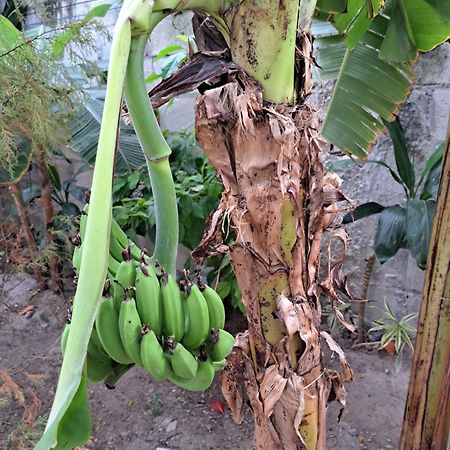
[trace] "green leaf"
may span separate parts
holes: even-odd
[[[418,186],[422,185],[423,180],[428,173],[433,169],[437,163],[441,164],[445,147],[443,142],[429,157],[426,162],[419,181]]]
[[[56,165],[52,164],[48,164],[49,176],[54,188],[59,192],[62,188],[61,180],[57,169]]]
[[[60,57],[71,40],[79,33],[80,29],[89,23],[93,19],[97,17],[104,17],[112,5],[110,4],[102,4],[94,7],[79,21],[70,25],[67,30],[62,33],[58,35],[53,39],[52,46],[52,55],[55,59]]]
[[[432,6],[434,8],[446,19],[450,19],[450,4],[448,1],[444,0],[426,0],[426,2]]]
[[[3,53],[8,51],[15,47],[24,41],[23,34],[4,16],[0,15],[0,52]]]
[[[398,0],[404,11],[406,24],[410,37],[419,51],[425,52],[430,50],[449,39],[450,35],[450,6],[448,0],[441,0],[441,3],[444,5],[441,11],[445,11],[447,14],[441,14],[440,10],[436,9],[425,0]]]
[[[343,221],[344,225],[372,215],[377,214],[383,211],[385,207],[375,202],[368,202],[357,207],[355,210],[348,213],[344,216]]]
[[[440,182],[442,165],[442,161],[438,161],[435,165],[428,173],[424,186],[422,195],[426,193],[429,198],[436,200],[437,198],[439,187]]]
[[[414,196],[415,180],[415,174],[413,166],[408,154],[404,135],[398,117],[394,121],[390,122],[383,120],[384,125],[387,127],[393,143],[395,160],[398,173],[405,186],[407,187],[410,196]]]
[[[369,160],[365,162],[367,163],[380,165],[388,169],[391,175],[394,180],[405,188],[406,191],[406,187],[403,182],[399,176],[386,162],[378,160]]]
[[[184,48],[182,46],[178,45],[173,45],[163,48],[153,59],[153,61],[157,61],[172,53],[176,51],[184,50]]]
[[[339,32],[345,36],[345,44],[347,48],[351,50],[355,47],[366,32],[371,24],[375,15],[377,15],[381,5],[381,0],[370,1],[364,0],[349,0],[346,14],[340,14],[335,17],[335,25]]]
[[[79,446],[84,443],[89,439],[91,431],[91,420],[89,412],[88,391],[88,385],[87,381],[86,370],[84,370],[79,387],[71,403],[59,424],[57,438],[58,444],[56,450],[69,450]]]
[[[412,199],[407,202],[406,211],[406,234],[408,249],[409,249],[419,268],[425,269],[427,259],[433,221],[435,210],[435,201],[429,200]]]
[[[376,256],[380,263],[382,264],[395,255],[400,248],[404,247],[406,240],[406,210],[398,205],[387,207],[381,212],[378,223],[376,234],[374,240],[374,248]]]
[[[385,38],[380,48],[379,57],[386,61],[402,63],[416,58],[417,54],[417,50],[410,37],[407,26],[407,22],[405,19],[405,13],[398,0],[394,0],[389,24],[386,33]]]
[[[322,13],[326,13],[328,14],[332,13],[334,14],[341,13],[345,11],[347,7],[347,1],[349,0],[317,0],[316,9]]]
[[[70,144],[76,152],[80,154],[89,164],[93,165],[95,161],[104,102],[102,99],[103,90],[96,92],[90,92],[97,97],[92,97],[85,102],[76,112],[72,117],[70,121],[71,139]],[[120,132],[116,158],[115,175],[122,175],[126,174],[134,169],[142,168],[146,164],[144,155],[139,142],[132,126],[126,126],[121,120],[120,125]]]
[[[390,121],[399,104],[403,102],[410,91],[413,75],[410,65],[389,63],[378,58],[378,52],[384,38],[390,19],[384,15],[378,15],[372,22],[371,26],[357,46],[352,50],[347,50],[341,36],[317,37],[314,43],[317,52],[317,62],[322,69],[321,74],[323,79],[332,79],[337,77],[336,83],[322,127],[322,135],[330,142],[345,152],[351,153],[362,158],[367,157],[367,150],[375,141],[378,132],[384,128],[380,117]]]
[[[147,82],[145,83],[151,83],[156,80],[160,78],[161,78],[161,76],[160,74],[152,73],[148,75],[145,81]]]
[[[32,155],[32,148],[31,141],[23,137],[17,144],[16,156],[16,160],[13,164],[10,170],[5,169],[0,163],[0,186],[4,186],[17,183],[25,174],[28,170]]]

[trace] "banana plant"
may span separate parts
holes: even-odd
[[[143,70],[144,47],[155,25],[166,15],[183,10],[195,10],[194,21],[199,54],[161,85],[166,99],[180,91],[200,86],[202,93],[196,104],[196,134],[205,152],[221,178],[225,188],[222,200],[196,253],[200,260],[212,249],[224,248],[216,241],[223,221],[229,221],[237,236],[227,250],[242,294],[249,326],[248,331],[239,337],[221,375],[222,389],[236,421],[243,421],[243,390],[248,397],[255,419],[255,441],[257,449],[324,449],[326,436],[325,417],[329,395],[345,405],[344,382],[352,380],[352,373],[342,351],[329,334],[320,330],[320,291],[327,290],[337,315],[335,288],[339,267],[335,265],[324,282],[318,279],[321,238],[334,218],[333,202],[343,196],[332,179],[324,177],[320,156],[321,146],[316,115],[304,101],[311,89],[312,42],[307,32],[317,5],[319,15],[325,13],[335,21],[350,11],[358,22],[352,2],[308,1],[288,0],[281,3],[267,0],[125,0],[116,24],[112,45],[107,88],[78,284],[74,302],[72,322],[56,394],[46,430],[36,449],[69,448],[81,444],[89,434],[85,364],[86,351],[106,273],[111,217],[111,190],[117,133],[123,86],[129,112],[146,158],[157,210],[157,230],[155,256],[173,276],[178,236],[176,201],[168,159],[170,151],[160,131],[147,95]],[[369,72],[373,71],[383,80],[385,71],[394,88],[385,92],[395,98],[382,102],[384,117],[388,119],[406,95],[413,77],[409,64],[374,62],[380,40],[388,39],[391,9],[378,14],[381,2],[367,2],[367,21],[363,21],[362,39],[364,47],[361,54],[354,48],[336,57],[340,81],[350,82],[344,73],[350,68],[353,82],[361,81],[364,89],[371,79],[377,95],[383,94],[379,84]],[[341,134],[348,134],[348,141],[338,141],[335,133],[323,132],[345,151],[364,157],[367,145],[381,128],[377,119],[366,111],[374,97],[368,94],[367,98],[356,97],[349,108],[338,108],[334,114],[351,116],[353,126],[339,129]],[[340,357],[340,371],[326,368],[322,356],[322,345],[327,345]],[[435,46],[447,38],[436,28],[427,29]],[[420,48],[418,37],[410,40],[411,47]],[[345,233],[333,231],[345,244]],[[344,40],[344,45],[354,45],[353,38]],[[343,98],[330,106],[342,104]]]
[[[385,206],[373,201],[359,205],[355,210],[344,216],[343,223],[350,223],[375,214],[380,214],[374,241],[374,251],[379,262],[384,263],[394,256],[400,248],[407,248],[415,260],[419,268],[425,269],[437,194],[441,172],[444,144],[440,145],[428,158],[423,169],[420,174],[416,174],[408,152],[400,121],[396,119],[392,122],[384,122],[389,131],[393,143],[395,159],[396,171],[383,161],[371,160],[366,161],[377,164],[387,169],[395,182],[401,185],[405,192],[406,202],[404,206],[399,205]]]

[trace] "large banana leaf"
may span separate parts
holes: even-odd
[[[70,125],[72,135],[70,143],[74,150],[80,154],[89,164],[94,164],[96,155],[99,134],[104,102],[102,95],[103,91],[90,93],[92,94],[73,116]],[[116,157],[115,173],[120,175],[145,166],[145,159],[139,142],[132,126],[126,126],[121,120],[120,133]],[[114,127],[115,123],[110,125]]]
[[[362,158],[366,157],[368,149],[374,142],[378,132],[385,128],[380,119],[392,120],[399,104],[405,100],[410,90],[413,79],[413,72],[409,64],[397,64],[381,60],[378,56],[390,19],[383,15],[378,15],[372,22],[370,27],[356,47],[352,50],[346,48],[343,38],[339,35],[325,36],[315,39],[315,47],[318,51],[316,57],[319,65],[322,69],[320,76],[324,79],[337,79],[335,87],[322,128],[323,137],[342,150]]]

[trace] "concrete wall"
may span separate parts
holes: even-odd
[[[447,43],[427,54],[422,55],[416,65],[416,82],[405,104],[401,107],[399,116],[406,136],[406,140],[417,172],[421,170],[426,159],[445,139],[450,110],[450,45]],[[402,315],[419,309],[424,273],[418,268],[407,250],[400,250],[395,257],[383,264],[376,263],[372,275],[368,296],[371,305],[382,307],[385,297],[397,313]],[[339,173],[344,180],[344,189],[349,196],[357,202],[376,201],[384,205],[404,204],[405,200],[403,189],[393,181],[386,169],[373,165],[366,165],[361,168],[347,167]],[[373,253],[372,247],[378,216],[361,220],[347,227],[351,240],[349,255],[345,268],[350,275],[351,283],[356,295],[360,294],[365,259]],[[386,135],[382,135],[378,140],[371,153],[370,158],[384,160],[395,168],[391,139]],[[323,114],[330,94],[330,84],[317,85],[313,100],[318,106],[320,113]],[[368,307],[368,317],[374,318],[379,317],[380,312]],[[329,155],[326,159],[336,159]]]

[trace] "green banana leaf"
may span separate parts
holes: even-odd
[[[104,91],[91,91],[91,96],[87,100],[76,112],[73,116],[70,123],[71,137],[70,144],[73,149],[82,156],[84,160],[93,165],[95,161],[104,101],[103,102]],[[124,175],[135,169],[143,167],[146,163],[140,144],[132,126],[126,126],[121,120],[120,129],[120,133],[116,156],[115,171],[116,175]]]
[[[352,51],[346,48],[343,38],[339,35],[318,37],[314,42],[319,66],[322,68],[320,75],[324,80],[337,79],[322,128],[322,136],[344,152],[351,153],[361,158],[366,158],[369,147],[375,142],[377,134],[385,128],[380,119],[392,120],[398,107],[406,98],[410,90],[414,75],[410,65],[389,63],[378,58],[379,49],[384,37],[389,21],[387,16],[377,15],[358,45]]]
[[[369,202],[358,206],[355,210],[348,213],[343,217],[343,223],[346,224],[356,221],[369,216],[381,213],[385,208],[384,206],[376,202]]]

